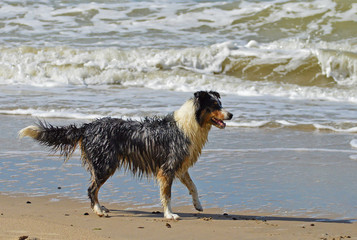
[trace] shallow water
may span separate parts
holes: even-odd
[[[3,85],[0,89],[0,114],[38,117],[43,118],[62,118],[91,120],[102,117],[108,116],[138,119],[145,116],[164,115],[177,109],[185,101],[193,96],[191,92],[169,91],[135,87],[119,87],[110,85],[98,86],[90,86],[38,87],[19,85],[13,85],[7,86]],[[231,94],[222,94],[223,106],[233,112],[235,116],[231,121],[227,122],[228,126],[248,128],[283,128],[307,131],[320,131],[345,132],[353,133],[357,132],[356,104],[344,102],[288,99],[283,97],[263,96],[242,96]]]
[[[233,127],[228,127],[224,130],[213,129],[210,134],[209,141],[199,161],[190,171],[197,185],[201,199],[205,207],[220,207],[228,211],[251,210],[259,212],[271,212],[277,215],[295,215],[331,218],[356,218],[357,214],[355,183],[357,179],[355,172],[357,165],[356,157],[357,150],[351,148],[350,143],[354,136],[349,134],[324,133],[274,129],[244,129]],[[1,116],[2,128],[10,129],[1,139],[2,148],[0,152],[0,173],[1,191],[10,192],[21,192],[37,195],[57,194],[87,201],[86,191],[89,181],[89,174],[81,166],[78,152],[76,152],[70,161],[64,165],[62,158],[48,154],[46,150],[30,139],[16,140],[16,131],[20,128],[32,123],[33,119],[28,117]],[[105,184],[100,193],[101,201],[160,206],[158,185],[153,180],[141,179],[132,179],[131,174],[119,171]],[[173,189],[173,205],[189,205],[191,201],[187,191],[180,182],[175,182]],[[65,124],[72,121],[61,119],[49,119],[50,122]]]

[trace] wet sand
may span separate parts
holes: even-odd
[[[0,228],[0,239],[106,239],[232,239],[340,239],[357,239],[357,222],[341,221],[324,222],[320,219],[289,216],[289,217],[272,216],[268,213],[258,215],[253,212],[245,212],[225,213],[220,209],[207,209],[202,213],[196,213],[191,206],[173,208],[183,218],[179,221],[167,220],[162,218],[161,208],[145,208],[145,206],[123,206],[116,204],[105,204],[111,211],[108,217],[101,218],[92,213],[87,203],[77,201],[56,196],[30,197],[24,195],[0,194],[1,205]],[[133,210],[121,210],[130,208]]]

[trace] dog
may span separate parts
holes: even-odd
[[[160,197],[164,210],[164,217],[168,219],[180,219],[179,215],[173,213],[171,209],[171,187],[174,179],[178,178],[188,189],[195,209],[203,212],[196,187],[187,170],[196,163],[203,147],[207,141],[208,135],[212,125],[223,130],[226,125],[224,120],[231,120],[233,115],[222,107],[220,93],[213,91],[198,91],[176,111],[163,117],[147,117],[137,121],[106,117],[79,126],[73,125],[59,127],[40,121],[35,125],[29,126],[19,131],[19,138],[30,136],[41,144],[51,148],[55,152],[59,151],[66,163],[78,145],[81,150],[81,157],[82,163],[91,174],[91,183],[88,189],[88,193],[92,210],[99,216],[107,215],[108,209],[100,205],[98,199],[98,193],[102,185],[114,174],[117,169],[124,169],[131,172],[138,177],[156,177],[160,187]]]

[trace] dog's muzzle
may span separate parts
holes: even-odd
[[[225,116],[224,120],[231,120],[233,118],[233,114],[229,112],[224,110],[225,112]]]
[[[223,116],[223,119],[218,119],[220,118],[213,117],[211,120],[214,126],[216,126],[217,128],[224,129],[226,127],[226,123],[222,120],[231,120],[233,116],[233,114],[223,109],[222,108],[221,112]]]

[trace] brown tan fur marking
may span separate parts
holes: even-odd
[[[214,110],[216,111],[211,112],[211,115],[210,120],[213,116],[214,117],[218,119],[223,120],[225,119],[225,115],[221,112],[223,111]]]

